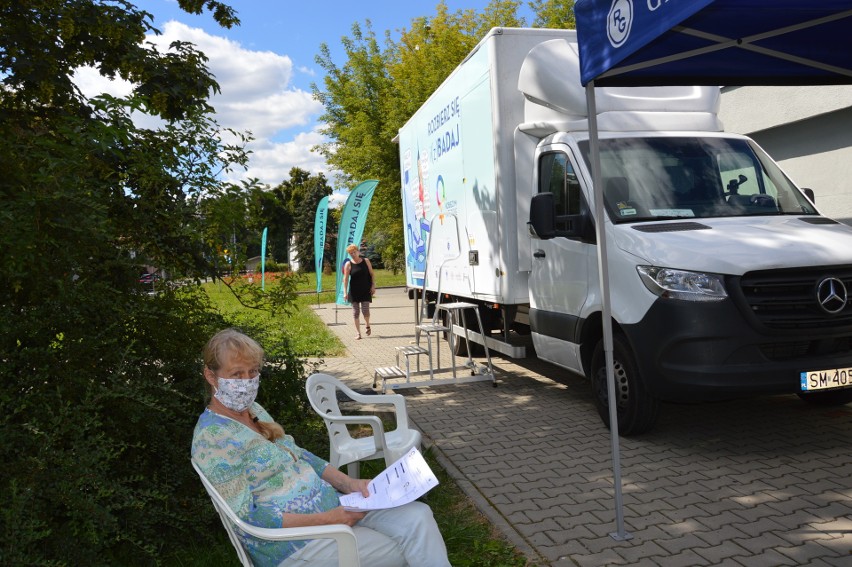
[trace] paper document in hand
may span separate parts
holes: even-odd
[[[369,497],[365,497],[359,493],[346,494],[340,496],[341,505],[348,510],[359,511],[367,511],[397,507],[415,500],[439,484],[438,480],[417,448],[412,448],[409,452],[395,462],[369,483]]]

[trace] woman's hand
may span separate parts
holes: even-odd
[[[345,493],[351,493],[360,492],[365,498],[369,496],[369,484],[371,481],[371,479],[355,479],[350,477],[346,487],[345,488]]]
[[[365,497],[369,497],[369,491],[368,486],[372,479],[356,479],[348,476],[334,467],[327,465],[324,470],[321,478],[333,486],[338,491],[344,494],[359,492]]]
[[[366,515],[366,512],[361,512],[349,511],[340,506],[324,512],[304,514],[300,513],[285,513],[282,517],[282,527],[304,527],[337,524],[344,524],[351,527]]]
[[[349,511],[342,507],[338,507],[327,512],[329,515],[330,523],[335,524],[344,524],[352,527],[359,521],[366,516],[366,512],[361,512]]]

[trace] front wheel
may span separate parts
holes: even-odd
[[[619,434],[627,436],[641,434],[651,429],[657,420],[659,412],[659,401],[647,392],[631,351],[623,334],[615,334],[613,338],[613,354],[617,417]],[[606,364],[603,340],[601,339],[594,350],[591,367],[591,384],[598,413],[605,424],[610,428]]]

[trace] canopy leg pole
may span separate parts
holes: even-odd
[[[611,439],[611,448],[613,468],[617,531],[609,534],[614,539],[619,541],[632,539],[633,535],[625,531],[624,521],[620,453],[614,374],[612,318],[607,253],[607,243],[605,229],[605,218],[598,132],[596,116],[596,106],[594,81],[590,81],[586,86],[586,93],[589,127],[594,203],[595,212],[599,276],[599,283],[601,291],[603,338],[607,377],[607,384]]]

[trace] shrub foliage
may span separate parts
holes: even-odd
[[[196,282],[215,273],[211,252],[201,237],[203,202],[231,189],[220,181],[221,170],[246,164],[245,137],[236,145],[225,144],[206,99],[219,88],[205,66],[205,56],[188,44],[178,42],[162,53],[143,39],[153,32],[150,16],[123,0],[32,0],[1,3],[0,16],[0,222],[0,381],[0,565],[154,565],[188,541],[202,541],[222,529],[188,461],[192,428],[204,404],[199,353],[208,336],[229,323],[212,310]],[[269,408],[282,413],[305,410],[298,393],[304,366],[281,345],[265,345],[280,355],[265,379],[265,388],[293,400],[291,409]],[[102,75],[128,80],[134,88],[127,97],[86,97],[73,85],[73,72],[84,65],[96,68]],[[237,23],[233,10],[218,1],[179,0],[187,11],[210,10],[222,25]],[[155,266],[171,278],[143,286],[137,280],[142,266]],[[135,111],[157,118],[155,127],[141,127],[130,118]],[[285,285],[269,295],[283,302],[292,294]]]

